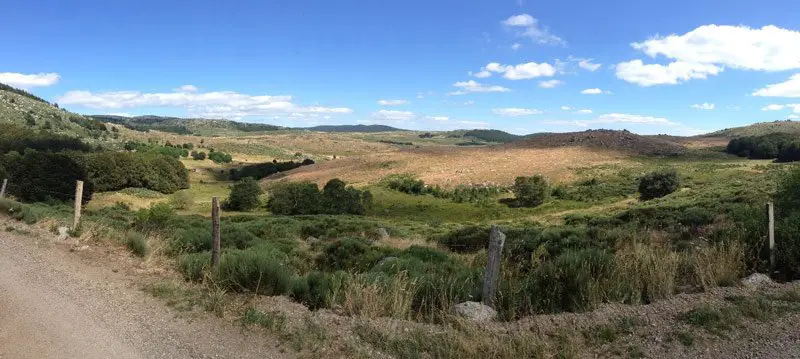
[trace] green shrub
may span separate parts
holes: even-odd
[[[205,270],[210,267],[211,261],[211,255],[207,252],[202,253],[195,253],[183,255],[179,258],[179,264],[180,270],[186,280],[199,281],[203,279]]]
[[[260,186],[257,181],[248,177],[240,180],[234,185],[228,198],[223,202],[223,208],[227,210],[240,211],[248,211],[257,208],[260,204],[259,196],[261,195],[262,191]]]
[[[319,213],[319,202],[320,193],[316,184],[309,182],[281,182],[271,189],[267,207],[273,214],[282,215],[302,215]]]
[[[195,160],[205,160],[206,158],[207,157],[205,152],[201,152],[193,151],[190,154],[191,158]]]
[[[146,238],[142,234],[136,233],[131,232],[126,235],[125,239],[125,243],[130,250],[136,255],[140,257],[146,257],[150,250],[148,242]]]
[[[209,152],[208,159],[209,159],[215,163],[228,163],[232,162],[232,156],[229,154],[223,152],[215,151],[210,153]]]
[[[547,198],[550,192],[547,180],[543,176],[537,175],[528,177],[521,176],[516,178],[513,188],[517,203],[522,206],[529,207],[534,207],[543,203]]]
[[[726,147],[726,153],[733,154],[742,157],[747,157],[753,159],[772,159],[778,157],[782,150],[798,139],[797,135],[785,133],[773,133],[759,136],[749,136],[732,139]]]
[[[190,192],[186,191],[179,191],[170,196],[169,203],[173,208],[183,210],[187,209],[194,205],[194,197]]]
[[[12,217],[16,220],[21,221],[27,224],[33,224],[39,221],[39,216],[30,206],[12,200],[7,198],[0,198],[0,212]]]
[[[295,300],[307,306],[312,310],[330,307],[332,291],[334,287],[337,275],[324,272],[315,271],[304,276],[295,278],[292,284],[291,297]]]
[[[325,246],[324,250],[317,259],[318,266],[328,271],[347,270],[352,270],[363,271],[369,269],[370,263],[376,260],[367,255],[372,252],[372,247],[368,241],[362,238],[341,238]]]
[[[414,175],[408,174],[395,174],[387,177],[382,180],[382,184],[387,188],[409,194],[414,194],[419,195],[425,193],[425,186],[424,181],[417,179]]]
[[[134,223],[134,227],[143,231],[152,231],[162,229],[167,229],[168,224],[174,217],[174,211],[170,206],[164,203],[156,203],[147,208],[138,210],[135,215]]]
[[[74,200],[76,180],[84,181],[83,200],[85,202],[91,199],[94,188],[92,182],[87,180],[87,172],[71,156],[57,153],[26,151],[24,155],[15,158],[12,163],[8,163],[9,179],[7,191],[18,199],[27,202],[67,201]]]
[[[640,194],[640,199],[645,201],[656,198],[660,198],[676,191],[680,185],[680,180],[676,170],[662,170],[660,171],[655,171],[647,174],[640,179],[638,190]]]
[[[351,187],[347,188],[345,182],[335,178],[326,183],[321,194],[321,212],[328,214],[348,214],[365,215],[368,205],[365,206],[364,193]]]
[[[244,250],[231,250],[224,253],[221,257],[219,267],[215,275],[215,280],[224,287],[236,291],[248,291],[265,295],[280,295],[288,292],[292,283],[292,271],[285,265],[286,259],[285,254],[273,249],[265,247],[257,247]]]

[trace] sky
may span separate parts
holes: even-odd
[[[528,0],[284,1],[47,1],[0,1],[5,32],[0,32],[0,82],[25,89],[74,112],[86,114],[155,115],[214,118],[300,127],[328,124],[384,124],[407,129],[444,130],[463,128],[493,128],[515,133],[579,131],[598,128],[623,129],[644,134],[692,135],[751,123],[800,118],[800,1],[793,0],[738,1],[569,1],[549,2]]]

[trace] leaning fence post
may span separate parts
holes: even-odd
[[[220,209],[218,199],[218,197],[212,197],[212,234],[213,238],[212,255],[212,268],[216,268],[219,262],[221,241],[220,234]]]
[[[768,202],[766,206],[767,218],[768,223],[767,232],[769,248],[770,274],[773,274],[775,269],[775,235],[774,206],[772,202]]]
[[[0,188],[0,198],[2,198],[4,197],[7,185],[8,179],[3,179],[2,185]]]
[[[72,230],[75,231],[78,229],[80,222],[82,202],[83,186],[83,181],[77,180],[76,183],[74,209],[73,225]]]
[[[492,226],[490,232],[489,241],[487,266],[485,271],[482,295],[482,303],[494,308],[501,261],[501,257],[505,239],[505,235],[500,230],[498,226]]]

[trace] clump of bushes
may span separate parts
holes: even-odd
[[[387,188],[412,195],[431,195],[437,198],[449,199],[457,203],[483,203],[499,195],[506,190],[502,187],[490,185],[473,186],[459,185],[452,189],[444,189],[439,186],[428,186],[421,180],[410,174],[394,174],[388,176],[381,181],[381,185]]]
[[[527,177],[521,176],[516,178],[513,188],[512,188],[518,205],[526,207],[534,207],[542,204],[548,197],[550,193],[549,188],[549,184],[546,178],[540,175]]]
[[[234,185],[228,198],[223,202],[222,207],[227,210],[240,211],[248,211],[257,208],[260,204],[259,196],[261,195],[262,191],[260,186],[257,181],[248,177],[240,180]]]
[[[137,229],[145,232],[157,230],[165,228],[174,217],[174,211],[167,203],[155,203],[148,208],[144,208],[139,210],[135,213],[134,226]]]
[[[725,153],[733,154],[742,157],[747,157],[753,159],[772,159],[777,158],[783,149],[792,143],[798,140],[798,136],[785,133],[774,133],[758,136],[749,136],[732,139],[726,147]]]
[[[202,152],[192,151],[190,154],[193,160],[205,160],[206,158],[207,157],[205,152]]]
[[[273,214],[286,215],[329,214],[347,214],[364,215],[371,206],[372,196],[369,191],[361,191],[351,187],[346,187],[345,183],[338,179],[332,179],[325,186],[321,192],[315,183],[307,182],[283,182],[276,185],[270,190],[270,198],[266,206]]]
[[[246,177],[250,177],[259,180],[273,174],[280,172],[288,171],[302,166],[314,164],[314,160],[306,159],[301,162],[288,161],[286,162],[280,162],[276,161],[252,165],[245,166],[239,169],[231,169],[230,174],[230,180],[237,180]]]
[[[209,159],[215,163],[228,163],[232,162],[232,156],[229,154],[223,152],[215,151],[208,154],[208,159]]]
[[[267,247],[256,247],[243,250],[231,250],[226,252],[221,256],[218,270],[214,274],[215,281],[222,286],[230,290],[242,292],[250,292],[267,295],[278,295],[288,293],[292,283],[292,272],[286,264],[286,255],[274,249]]]
[[[96,191],[113,191],[131,187],[136,188],[145,188],[167,194],[189,188],[188,172],[180,161],[172,157],[149,153],[98,152],[88,154],[72,156],[85,170],[89,180]]]
[[[638,190],[640,194],[640,199],[644,201],[663,197],[676,191],[680,185],[680,178],[675,170],[659,170],[647,174],[640,179]]]

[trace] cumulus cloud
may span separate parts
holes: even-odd
[[[511,45],[511,49],[515,51],[521,48],[522,46],[522,45],[518,43],[515,43]]]
[[[766,87],[752,93],[753,96],[778,97],[795,98],[800,97],[800,73],[791,76],[787,81],[780,83],[768,85]],[[797,62],[800,62],[799,58]]]
[[[504,65],[494,62],[492,62],[481,68],[480,72],[474,74],[473,76],[481,78],[490,77],[492,73],[503,74],[504,79],[517,80],[530,79],[540,77],[550,77],[556,74],[556,67],[547,63],[541,63],[531,62],[515,65]]]
[[[454,92],[449,93],[449,95],[463,95],[469,93],[476,93],[499,92],[508,92],[512,90],[501,86],[493,85],[488,85],[482,84],[471,80],[469,81],[456,82],[453,86],[459,88],[459,90]]]
[[[548,27],[540,26],[537,19],[528,14],[518,14],[510,17],[502,22],[506,27],[517,29],[517,36],[529,38],[536,43],[541,44],[556,45],[565,43],[562,39],[550,33]]]
[[[426,118],[430,120],[443,122],[449,120],[449,117],[445,116],[427,116]]]
[[[531,108],[496,108],[491,111],[497,115],[514,117],[521,116],[534,115],[544,113],[540,110]]]
[[[572,107],[564,105],[559,108],[564,111],[568,111],[572,109]]]
[[[10,86],[27,89],[37,87],[47,87],[56,84],[60,79],[60,75],[56,73],[48,73],[26,74],[18,73],[4,72],[0,74],[0,82]]]
[[[398,99],[392,100],[388,100],[382,99],[376,102],[382,106],[393,106],[404,105],[410,103],[406,100]]]
[[[592,95],[607,94],[611,94],[611,92],[610,91],[602,90],[598,88],[588,88],[590,89],[585,89],[581,91],[581,94]]]
[[[198,88],[192,85],[184,85],[180,87],[174,90],[174,91],[179,92],[197,92],[198,90]]]
[[[552,80],[539,81],[539,87],[544,88],[553,88],[564,83],[562,81],[554,79]]]
[[[690,106],[692,108],[704,110],[714,110],[715,108],[715,104],[711,103],[703,103],[701,104],[694,104]]]
[[[663,56],[673,61],[667,65],[653,64],[645,65],[641,60],[637,60],[621,63],[616,66],[618,78],[644,86],[679,83],[692,79],[705,79],[710,75],[718,75],[726,66],[735,69],[761,71],[780,71],[800,68],[800,32],[773,26],[765,26],[759,29],[745,26],[735,26],[703,25],[683,35],[655,36],[645,41],[631,44],[632,47],[653,58]]]
[[[800,113],[800,103],[796,104],[771,104],[766,106],[761,109],[763,111],[778,111],[786,109],[790,109],[794,112],[796,113]]]
[[[590,109],[582,109],[575,112],[577,114],[591,114],[594,112]]]
[[[582,127],[587,127],[600,124],[604,125],[621,124],[652,125],[665,125],[673,126],[675,125],[680,125],[665,118],[658,117],[637,115],[621,113],[610,113],[601,115],[593,119],[589,120],[557,121],[547,121],[546,124],[570,125]]]
[[[143,107],[164,107],[185,108],[192,116],[209,117],[218,117],[238,119],[243,117],[314,113],[321,114],[348,114],[353,112],[350,108],[341,107],[304,106],[293,103],[291,96],[273,96],[263,95],[255,96],[228,91],[222,92],[204,92],[143,93],[136,91],[123,91],[94,93],[89,91],[69,91],[56,99],[61,104],[81,106],[96,109],[117,109]]]
[[[592,60],[594,59],[583,59],[578,61],[578,65],[581,69],[582,68],[591,72],[593,72],[597,70],[602,66],[601,64],[593,63]]]

